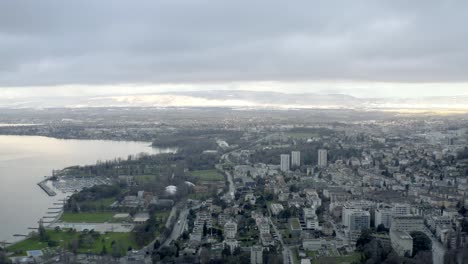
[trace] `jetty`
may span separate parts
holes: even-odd
[[[55,196],[57,193],[48,186],[47,187],[46,181],[47,183],[48,179],[46,179],[42,181],[37,184],[50,196]]]

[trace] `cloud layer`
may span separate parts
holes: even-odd
[[[214,83],[271,81],[288,82],[350,81],[391,82],[438,82],[451,83],[468,81],[468,28],[466,24],[468,2],[464,1],[271,1],[212,1],[208,0],[166,1],[19,1],[0,1],[0,87],[63,85],[81,84],[86,85],[185,83]]]

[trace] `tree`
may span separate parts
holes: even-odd
[[[356,248],[360,251],[362,251],[363,247],[371,241],[372,239],[371,235],[371,231],[367,229],[363,230],[362,230],[361,234],[357,241],[356,242]]]
[[[425,251],[430,251],[432,248],[432,242],[430,238],[425,234],[419,231],[415,231],[410,233],[410,234],[413,239],[413,256],[415,256],[418,252]]]
[[[377,228],[377,232],[387,232],[390,230],[388,229],[383,225],[385,224],[379,224]]]
[[[154,244],[154,245],[153,249],[156,250],[160,247],[161,244],[159,240],[156,240]]]
[[[102,256],[107,255],[107,249],[105,245],[103,245],[101,252],[101,254]]]
[[[225,246],[222,251],[222,254],[223,258],[230,256],[231,254],[230,248],[227,246]]]
[[[43,242],[48,242],[50,238],[50,237],[47,233],[45,228],[41,220],[39,223],[39,225],[38,232],[40,241]]]
[[[203,236],[204,238],[207,234],[207,224],[205,220],[203,227]]]
[[[0,264],[7,264],[11,263],[8,258],[7,258],[5,253],[3,249],[1,247],[0,250]]]

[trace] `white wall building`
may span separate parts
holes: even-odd
[[[290,155],[288,154],[281,154],[280,158],[281,160],[280,166],[281,170],[281,171],[285,172],[289,172],[290,170]]]
[[[392,210],[393,208],[393,214],[394,216],[405,215],[410,215],[411,213],[411,206],[408,204],[396,203],[395,205],[394,203]]]
[[[307,229],[321,230],[320,229],[319,222],[314,208],[304,208],[303,210],[304,220]]]
[[[327,150],[323,149],[319,149],[321,150],[318,150],[318,166],[321,167],[326,167],[328,162],[328,156],[327,158],[328,153]]]
[[[347,208],[343,210],[343,217],[345,217],[346,221],[343,225],[346,227],[346,232],[351,240],[357,240],[361,234],[361,231],[365,229],[369,229],[370,227],[370,213],[367,211],[360,209],[349,209]]]
[[[232,221],[228,221],[224,226],[224,234],[227,239],[232,239],[236,237],[237,231],[237,225],[236,223]]]
[[[300,152],[301,151],[292,151],[291,154],[291,165],[294,166],[299,166],[301,165]]]
[[[405,216],[393,216],[391,228],[393,230],[409,232],[416,231],[424,231],[424,219],[420,216],[407,215]]]
[[[260,246],[252,246],[251,249],[251,264],[263,264],[263,248]]]
[[[390,228],[391,226],[392,219],[393,215],[393,213],[392,209],[388,208],[379,208],[381,209],[376,209],[375,214],[375,227],[377,227],[381,224],[383,224],[385,228]]]

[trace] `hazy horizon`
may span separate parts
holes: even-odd
[[[71,4],[54,1],[29,2],[9,1],[0,3],[0,96],[9,99],[63,96],[112,96],[207,90],[244,90],[292,93],[341,94],[362,98],[413,98],[429,96],[468,96],[468,29],[463,26],[468,4],[462,1],[446,2],[427,1],[419,2],[394,1],[345,3],[338,1],[300,1],[293,5],[268,1],[218,3],[200,1],[142,1],[138,4],[122,1],[82,1]]]

